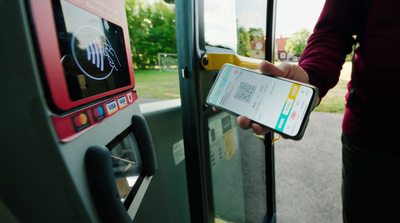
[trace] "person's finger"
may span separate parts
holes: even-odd
[[[251,127],[254,133],[258,134],[259,135],[264,135],[272,131],[268,128],[257,123],[253,123],[252,122]]]
[[[239,125],[242,129],[252,129],[254,133],[261,135],[263,135],[270,132],[272,131],[268,128],[264,126],[257,123],[253,123],[250,119],[245,116],[238,116],[237,119],[237,121]]]
[[[216,112],[220,112],[221,110],[215,107],[212,107],[213,111]]]
[[[260,64],[260,71],[265,74],[274,76],[278,77],[282,77],[286,78],[305,83],[309,83],[309,77],[308,75],[300,66],[288,63],[282,63],[277,66],[274,65],[267,61],[262,61]]]
[[[244,129],[250,129],[252,127],[252,123],[251,120],[244,116],[238,116],[237,118],[237,122],[240,127]]]
[[[284,75],[283,77],[297,81],[309,84],[309,77],[307,73],[301,67],[297,65],[287,63],[283,63],[277,66],[283,71]]]
[[[267,61],[262,61],[259,66],[260,71],[265,74],[270,75],[281,77],[284,77],[285,75],[285,73],[278,67],[271,63]]]

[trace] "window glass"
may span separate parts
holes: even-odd
[[[312,32],[317,21],[320,13],[324,4],[325,0],[307,0],[303,1],[287,0],[277,0],[276,21],[276,26],[275,59],[279,62],[285,61],[286,62],[297,62],[299,59],[304,49],[309,36]]]
[[[131,131],[127,129],[110,142],[107,146],[110,150],[112,160],[112,164],[115,180],[120,197],[122,202],[124,202],[128,196],[132,188],[138,179],[142,171],[143,167],[139,150],[135,137]]]
[[[220,220],[223,222],[262,222],[266,213],[266,190],[265,167],[265,149],[262,141],[253,135],[252,131],[247,131],[240,128],[237,123],[236,117],[225,112],[221,112],[208,118],[208,129],[210,156],[210,160],[212,183],[214,210],[216,222]]]
[[[253,135],[251,131],[245,131],[237,125],[236,117],[223,112],[208,117],[208,132],[212,191],[215,217],[216,221],[233,222],[262,222],[266,213],[266,190],[265,167],[265,149],[262,141]],[[259,59],[265,59],[266,0],[204,0],[204,33],[206,46],[211,46],[229,49],[234,53],[244,56]]]
[[[175,22],[175,5],[166,3],[162,0],[126,0],[125,2],[130,39],[135,79],[135,88],[137,89],[140,103],[150,102],[159,100],[180,98],[179,83]]]
[[[206,45],[220,47],[230,49],[240,55],[260,59],[264,59],[265,51],[264,52],[265,44],[266,10],[266,1],[258,0],[238,0],[234,1],[230,0],[220,0],[216,1],[210,0],[204,0],[204,19],[205,39]]]

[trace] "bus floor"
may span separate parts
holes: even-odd
[[[310,223],[329,222],[342,222],[341,185],[341,127],[343,115],[339,114],[319,112],[312,112],[309,124],[304,137],[301,141],[285,140],[281,139],[275,143],[276,192],[277,212],[277,222],[283,223],[290,222],[306,222]]]

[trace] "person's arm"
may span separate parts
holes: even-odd
[[[351,53],[352,46],[355,42],[353,35],[355,35],[358,29],[364,4],[363,0],[327,0],[312,34],[309,39],[306,48],[300,58],[299,65],[308,73],[310,83],[318,88],[320,98],[325,96],[329,89],[333,88],[338,82],[340,73],[347,54]]]

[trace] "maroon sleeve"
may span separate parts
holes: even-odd
[[[327,91],[332,88],[337,84],[339,77],[346,55],[351,52],[354,41],[353,35],[355,35],[357,31],[357,24],[358,24],[361,11],[360,0],[327,0],[322,11],[313,33],[309,38],[307,46],[300,59],[299,64],[309,75],[311,84],[319,88],[321,98],[326,95]]]

